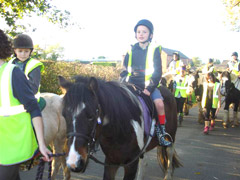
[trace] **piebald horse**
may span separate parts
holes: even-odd
[[[145,151],[149,151],[156,147],[158,148],[157,155],[164,170],[166,180],[172,179],[174,168],[181,166],[174,147],[175,138],[177,127],[177,121],[176,102],[170,91],[164,87],[160,87],[164,100],[167,123],[166,124],[166,131],[171,135],[173,142],[172,147],[162,147],[158,146],[158,139],[154,136],[151,140],[150,144],[145,148],[145,143],[148,139],[144,134],[144,129],[143,110],[138,98],[129,89],[125,84],[113,81],[104,81],[93,77],[89,78],[82,77],[78,77],[75,83],[68,81],[62,77],[59,77],[61,87],[67,90],[63,100],[63,114],[67,123],[68,147],[67,160],[67,165],[73,172],[85,172],[89,158],[92,158],[91,152],[93,149],[95,141],[99,141],[102,150],[105,155],[103,179],[106,180],[114,180],[117,171],[120,166],[124,166],[124,180],[133,180],[136,176],[138,168],[139,158]]]

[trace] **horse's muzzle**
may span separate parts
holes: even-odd
[[[68,164],[69,165],[67,165],[70,170],[74,172],[84,173],[86,169],[87,164],[83,161],[85,160],[80,159],[76,164],[76,166],[72,166]]]

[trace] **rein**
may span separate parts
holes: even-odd
[[[35,180],[42,180],[43,176],[44,169],[45,165],[45,161],[42,159],[40,159],[40,162],[38,166],[36,178]],[[48,180],[51,180],[52,162],[53,161],[49,161],[48,164]],[[64,153],[59,153],[55,154],[50,154],[47,156],[52,157],[58,157],[63,156],[66,154]]]

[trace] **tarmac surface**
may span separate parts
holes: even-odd
[[[223,110],[220,110],[214,130],[207,135],[203,135],[203,124],[199,124],[197,121],[198,115],[198,107],[193,107],[190,111],[188,116],[185,116],[181,127],[178,127],[175,146],[178,155],[183,165],[184,166],[175,170],[173,177],[174,180],[240,180],[240,127],[224,129],[222,126]],[[158,164],[156,154],[156,149],[155,149],[148,153],[147,154],[147,166],[145,170],[145,180],[158,180],[163,179],[164,176]],[[76,173],[71,173],[72,180],[101,180],[103,176],[103,166],[90,160],[88,167],[84,174]],[[22,180],[34,180],[36,176],[36,166],[32,170],[20,173]],[[123,177],[123,169],[120,168],[117,175],[116,180],[121,180]],[[104,156],[100,150],[95,156],[101,160],[105,159]],[[62,180],[63,178],[60,171],[57,180]],[[47,179],[47,170],[45,168],[44,179]],[[229,117],[232,118],[232,109]]]

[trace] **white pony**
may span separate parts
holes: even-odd
[[[42,114],[43,121],[44,127],[44,137],[46,144],[50,146],[52,149],[54,154],[57,153],[63,153],[64,151],[64,147],[66,139],[66,123],[64,118],[62,115],[62,97],[56,94],[50,93],[41,93],[41,97],[43,97],[46,101],[46,107],[43,109]],[[53,180],[55,179],[59,169],[61,165],[63,169],[63,172],[64,180],[69,180],[70,178],[70,172],[67,167],[66,164],[65,156],[61,156],[59,157],[53,158],[52,167],[51,179]]]

